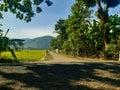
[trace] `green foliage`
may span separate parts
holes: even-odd
[[[66,31],[66,20],[60,19],[59,19],[55,25],[55,31],[54,32],[58,34],[57,38],[55,39],[51,42],[51,47],[54,49],[58,49],[56,48],[61,49],[62,49],[62,46],[64,42],[68,37],[68,35]]]
[[[90,21],[92,22],[88,21],[88,26],[89,28],[87,32],[86,31],[86,35],[87,39],[86,37],[87,41],[86,43],[89,47],[88,48],[92,49],[89,51],[93,51],[89,53],[93,54],[92,53],[94,54],[98,51],[102,51],[104,45],[103,41],[103,37],[101,31],[99,29],[99,22],[95,20],[92,21]]]
[[[70,55],[71,53],[70,52],[71,50],[70,43],[67,39],[67,41],[64,41],[63,46],[62,44],[63,51],[66,55]]]
[[[17,58],[13,50],[10,48],[9,43],[9,38],[4,36],[3,37],[2,31],[1,29],[0,34],[0,59],[1,57],[1,53],[5,51],[10,51],[12,55],[16,60]]]
[[[111,0],[88,0],[90,1],[86,0],[83,0],[86,5],[86,6],[90,7],[95,6],[97,5],[98,9],[96,12],[96,16],[98,17],[100,25],[99,23],[99,29],[102,31],[103,35],[104,46],[106,47],[108,43],[109,44],[110,43],[109,38],[109,28],[110,30],[109,26],[110,28],[109,19],[108,11],[110,7],[115,7],[120,4],[120,0],[113,0],[115,1]]]
[[[111,15],[109,18],[110,27],[108,28],[110,28],[110,32],[109,36],[110,40],[110,43],[116,44],[120,44],[119,43],[120,38],[119,40],[120,30],[120,17],[117,15]]]
[[[65,20],[61,19],[60,18],[57,22],[57,24],[55,24],[55,33],[61,34],[61,35],[65,33],[66,28],[65,24]]]
[[[17,16],[15,17],[18,18],[21,20],[25,20],[26,22],[30,22],[32,17],[35,17],[33,16],[37,13],[40,13],[42,10],[40,6],[41,3],[44,2],[49,6],[53,5],[51,4],[53,3],[49,0],[1,0],[0,3],[0,12],[1,10],[0,14],[0,18],[3,18],[2,13],[3,12],[8,12],[9,11]]]
[[[108,45],[107,48],[105,48],[104,54],[105,52],[105,57],[106,59],[117,60],[119,57],[120,46],[118,45],[110,44],[112,45]]]
[[[59,42],[58,37],[52,40],[50,46],[51,44],[52,49],[58,49],[56,48],[60,49],[62,44]]]
[[[67,45],[69,45],[69,50],[70,51],[68,51],[68,49],[64,49],[65,50],[67,50],[66,52],[70,52],[69,53],[74,56],[78,55],[82,55],[80,54],[84,53],[86,47],[85,43],[86,45],[86,38],[85,40],[86,36],[85,33],[87,32],[88,28],[88,24],[87,22],[89,19],[91,12],[85,5],[82,1],[78,1],[72,6],[71,10],[72,14],[70,15],[69,16],[66,22],[67,26],[67,29],[66,30],[68,34],[68,40],[64,43],[63,47],[64,45],[64,48],[66,48]]]
[[[68,19],[64,20],[62,20],[60,19],[55,26],[55,32],[59,34],[58,35],[51,43],[51,46],[55,49],[57,48],[62,50],[65,54],[75,56],[82,56],[94,58],[97,57],[101,57],[101,55],[103,59],[105,57],[109,59],[116,59],[118,58],[118,54],[120,41],[120,17],[117,15],[113,15],[109,16],[108,13],[108,11],[109,7],[113,7],[119,4],[116,0],[110,5],[111,0],[105,1],[107,0],[76,0],[75,4],[72,6],[71,11],[72,12],[68,17]],[[98,5],[97,15],[99,20],[91,20],[91,15],[92,11],[90,7]],[[67,37],[68,38],[63,38],[64,36],[65,34]],[[104,53],[104,57],[103,58],[103,53]],[[115,3],[116,1],[116,5]],[[106,7],[103,7],[104,6]]]
[[[9,39],[6,37],[0,37],[0,53],[4,52],[5,51],[10,51],[14,58],[17,59],[17,58],[13,50],[10,48],[9,43]],[[0,56],[0,58],[1,58],[1,57]]]
[[[96,4],[95,0],[82,0],[85,4],[87,7],[94,7]],[[80,0],[76,0],[78,1]]]
[[[12,50],[9,46],[8,49],[11,53],[13,57],[17,60],[16,54],[15,54],[14,50]]]
[[[11,49],[17,50],[15,51],[23,49],[23,45],[24,45],[23,41],[25,40],[22,39],[13,39],[9,40],[9,45],[14,48]]]

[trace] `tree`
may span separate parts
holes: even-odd
[[[110,41],[110,43],[107,47],[107,49],[106,47],[104,51],[105,55],[105,58],[110,59],[118,59],[119,57],[118,58],[119,55],[120,47],[119,43],[120,45],[120,17],[119,16],[115,14],[116,15],[110,15],[108,21],[109,19],[109,29],[110,31],[108,36]]]
[[[109,15],[108,14],[109,8],[111,8],[115,7],[120,4],[120,0],[83,0],[81,1],[85,1],[83,2],[87,5],[85,6],[92,7],[93,7],[97,5],[98,9],[96,12],[96,14],[99,19],[99,29],[102,31],[104,43],[105,47],[107,47],[107,46],[110,42],[108,35],[109,35],[109,26],[110,26],[108,22]]]
[[[114,7],[119,4],[119,1],[113,1],[115,3],[111,3],[112,1],[110,0],[76,0],[75,4],[73,5],[71,9],[71,13],[65,21],[65,23],[64,25],[63,21],[61,21],[55,25],[58,28],[55,30],[58,34],[58,37],[51,43],[55,43],[51,45],[55,46],[62,47],[61,50],[62,50],[66,53],[64,54],[75,56],[82,56],[89,57],[93,58],[98,57],[109,59],[114,59],[118,58],[118,51],[120,50],[120,46],[118,45],[120,42],[120,17],[117,15],[113,15],[109,16],[108,13],[110,7]],[[98,5],[98,9],[96,12],[96,14],[99,19],[100,20],[91,19],[91,15],[92,11],[90,7],[96,6],[97,5]],[[67,38],[66,39],[62,38],[64,34],[63,31],[65,31],[67,36]],[[64,28],[62,32],[61,30],[63,29],[57,29],[61,27],[62,28]],[[66,28],[62,27],[65,25],[65,27]],[[62,42],[59,41],[63,40],[62,41]]]
[[[18,18],[21,20],[23,20],[27,22],[30,22],[32,17],[35,17],[33,16],[37,13],[40,13],[42,10],[40,6],[41,3],[44,2],[49,6],[53,5],[51,4],[53,3],[49,0],[0,0],[0,19],[3,18],[2,12],[7,12],[9,11],[17,16],[15,17]],[[1,53],[2,52],[8,50],[12,53],[12,55],[16,58],[14,51],[9,47],[9,40],[6,36],[9,30],[6,32],[5,36],[3,36],[2,31],[1,29],[0,31],[0,55]],[[1,27],[1,23],[0,25]]]
[[[19,49],[23,49],[24,44],[23,41],[25,40],[21,40],[18,42],[19,48]]]
[[[67,46],[67,44],[65,43],[69,43],[70,49],[71,55],[75,56],[76,55],[82,55],[86,48],[86,43],[85,45],[86,41],[86,36],[85,34],[88,29],[87,25],[88,26],[87,20],[88,21],[91,14],[91,10],[87,7],[85,5],[82,1],[78,0],[76,0],[75,4],[72,6],[71,11],[72,12],[70,16],[69,14],[67,21],[66,20],[67,30],[66,30],[68,34],[68,41],[64,43],[65,45],[62,46]]]
[[[109,29],[110,27],[110,32],[109,36],[110,38],[110,42],[113,44],[119,44],[118,41],[119,43],[118,39],[120,34],[120,17],[119,16],[115,14],[116,15],[110,15],[109,20],[110,25]]]
[[[66,20],[60,19],[59,19],[55,25],[55,31],[54,32],[58,34],[57,38],[54,40],[53,40],[51,45],[54,46],[54,44],[56,48],[61,49],[62,49],[62,46],[65,40],[67,40],[68,36],[66,32],[66,25],[65,24]]]
[[[11,47],[17,51],[23,48],[24,43],[22,42],[25,40],[21,39],[11,39],[10,41],[9,39],[10,45]]]
[[[9,45],[9,38],[8,37],[6,37],[6,35],[7,33],[6,33],[4,37],[3,34],[1,34],[2,33],[2,31],[0,31],[0,58],[1,58],[1,54],[3,51],[10,51],[12,55],[15,59],[17,59],[16,55],[15,55],[14,51],[10,48],[10,45]],[[8,32],[8,31],[7,32]]]
[[[51,44],[52,49],[61,49],[62,44],[59,39],[59,37],[56,38],[52,40],[50,46]]]
[[[53,5],[51,4],[53,3],[49,0],[0,0],[0,12],[1,10],[0,14],[0,18],[3,18],[2,13],[2,12],[6,12],[9,11],[17,16],[15,17],[18,18],[22,20],[25,20],[26,22],[30,22],[32,17],[35,17],[33,16],[37,13],[40,13],[42,10],[40,6],[41,3],[44,2],[49,6]]]
[[[103,40],[103,36],[100,30],[99,29],[99,22],[94,19],[95,20],[89,21],[88,22],[88,26],[89,28],[87,32],[86,33],[86,34],[88,41],[89,44],[88,45],[90,44],[94,49],[93,48],[93,52],[94,50],[98,51],[102,51],[104,44]]]

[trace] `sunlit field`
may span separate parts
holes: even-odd
[[[45,54],[45,50],[23,50],[21,51],[16,51],[15,53],[18,60],[23,61],[39,61],[43,58]],[[3,52],[2,54],[2,58],[6,59],[10,59],[14,60],[14,58],[11,54],[10,52]]]

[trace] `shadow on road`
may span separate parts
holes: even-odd
[[[24,67],[26,67],[21,69],[29,70],[31,72],[24,73],[20,73],[19,71],[15,73],[15,72],[8,73],[4,71],[1,70],[0,73],[1,76],[9,80],[13,80],[17,82],[20,82],[25,84],[24,87],[29,87],[27,88],[33,87],[37,88],[40,90],[95,90],[99,89],[100,90],[101,88],[104,89],[111,89],[111,87],[102,87],[98,86],[94,87],[94,83],[92,86],[87,84],[87,82],[97,82],[102,84],[104,83],[115,88],[120,87],[120,63],[98,63],[100,62],[94,63],[87,62],[85,63],[67,64],[24,64],[19,66]],[[104,73],[106,71],[114,76],[112,77],[110,76],[106,77],[107,73]],[[1,88],[5,88],[5,87],[1,87],[0,86],[0,90],[2,90]],[[3,89],[6,90],[12,90],[12,89]],[[101,71],[101,72],[97,72],[96,70]],[[76,85],[76,82],[80,82],[78,83]],[[12,65],[8,66],[11,67],[12,67]],[[81,81],[85,81],[85,83],[83,82]],[[6,88],[7,88],[7,84],[6,87]],[[104,72],[102,72],[103,70]],[[116,79],[117,78],[119,79]],[[14,83],[13,84],[14,86]]]

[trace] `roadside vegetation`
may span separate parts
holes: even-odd
[[[120,16],[119,14],[115,14],[109,15],[109,9],[115,7],[120,4],[120,1],[118,0],[113,1],[111,0],[76,0],[76,1],[71,8],[71,13],[68,17],[67,19],[59,19],[55,25],[55,30],[54,32],[58,34],[57,38],[52,41],[51,44],[52,48],[55,49],[59,49],[62,53],[73,56],[87,57],[92,58],[100,58],[112,60],[118,60],[120,48]],[[93,7],[97,7],[97,10],[93,9]]]
[[[40,3],[45,3],[48,5],[46,6],[51,6],[53,3],[51,1],[47,0],[0,0],[0,19],[3,19],[4,18],[3,13],[5,12],[9,12],[15,15],[16,17],[16,19],[24,20],[26,22],[30,22],[34,16],[42,11],[42,9],[40,5],[42,4]],[[38,61],[39,60],[42,58],[44,52],[34,52],[32,51],[28,52],[30,51],[15,52],[13,51],[15,50],[17,51],[18,47],[16,46],[16,42],[19,46],[19,48],[23,48],[23,43],[21,42],[25,40],[16,39],[10,40],[8,36],[7,38],[7,35],[9,31],[9,28],[5,34],[3,32],[5,31],[0,28],[0,52],[0,57],[1,61],[8,60],[14,60],[12,59],[19,60],[17,59],[22,60],[30,60],[28,61],[34,60]],[[11,49],[11,44],[13,48],[14,46],[14,50],[12,47]],[[0,24],[1,27],[3,25],[1,24]],[[11,56],[10,54],[9,52],[11,52]],[[5,55],[1,55],[1,54],[3,54]],[[14,58],[11,57],[13,56]]]
[[[41,61],[42,58],[44,58],[45,54],[46,51],[44,50],[22,50],[20,51],[15,51],[16,57],[17,57],[17,61]],[[2,59],[7,60],[14,60],[12,61],[16,60],[11,54],[10,52],[6,51],[7,52],[2,52],[1,57]]]
[[[37,62],[33,63],[13,64],[3,63],[4,62],[8,62],[4,60],[7,60],[9,62],[34,61],[39,61],[47,59],[52,58],[47,51],[43,50],[22,50],[20,51],[16,48],[15,49],[10,47],[10,40],[6,35],[8,34],[3,35],[3,30],[0,30],[0,63],[0,78],[0,90],[120,90],[120,62],[82,62],[76,63],[78,62],[73,62],[61,64],[42,64]],[[109,8],[115,7],[120,4],[120,0],[76,0],[75,4],[71,7],[71,13],[66,20],[61,19],[56,23],[55,28],[55,32],[59,34],[56,39],[51,42],[51,45],[54,50],[57,49],[63,53],[73,56],[92,57],[90,58],[101,57],[111,59],[118,59],[118,51],[120,51],[120,16],[115,14],[116,15],[108,15]],[[48,0],[0,0],[0,18],[3,18],[1,13],[9,11],[14,14],[18,18],[27,22],[30,22],[32,17],[34,17],[36,13],[40,13],[42,10],[40,6],[41,2],[45,2],[48,6],[52,5],[52,2]],[[98,8],[96,12],[97,19],[90,18],[93,14],[91,8],[96,5]],[[12,39],[12,46],[17,47],[13,41],[17,41]],[[19,42],[19,46],[23,47],[22,46],[23,44]]]

